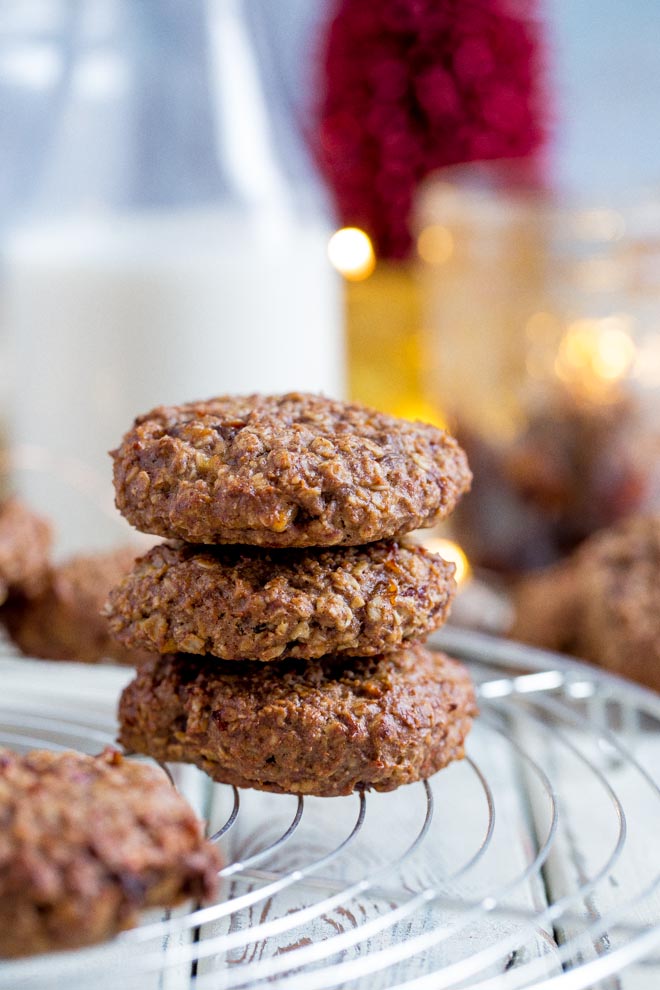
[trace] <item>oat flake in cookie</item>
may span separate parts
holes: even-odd
[[[177,652],[208,654],[230,660],[244,658],[267,661],[290,657],[306,659],[332,654],[367,656],[398,648],[405,640],[421,640],[444,622],[455,590],[454,566],[420,547],[387,540],[356,547],[267,551],[251,547],[210,547],[163,543],[151,549],[111,593],[108,607],[109,629],[125,647],[162,653]]]
[[[214,895],[221,863],[216,849],[203,838],[202,825],[159,768],[127,760],[111,749],[96,757],[74,752],[56,753],[38,750],[22,755],[0,748],[0,957],[11,957],[94,944],[136,924],[139,910],[155,906],[172,906],[190,898],[206,900]]]
[[[293,393],[279,396],[225,396],[175,407],[160,407],[138,418],[113,455],[116,505],[131,524],[142,531],[195,543],[242,543],[271,547],[355,545],[404,534],[418,527],[429,526],[448,515],[471,482],[465,454],[451,436],[431,425],[397,419],[359,405],[341,402],[314,395]]]
[[[476,712],[474,689],[465,667],[443,655],[415,645],[386,655],[348,660],[284,661],[268,664],[222,662],[211,665],[207,659],[178,654],[154,658],[143,665],[123,693],[120,704],[120,739],[127,750],[149,754],[159,760],[194,763],[217,781],[274,792],[335,796],[363,788],[386,791],[429,776],[464,754],[464,743]]]

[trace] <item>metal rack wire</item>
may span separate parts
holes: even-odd
[[[0,964],[0,988],[123,987],[210,990],[267,986],[297,990],[333,988],[420,990],[467,986],[487,990],[657,987],[660,983],[660,698],[564,658],[450,628],[437,639],[444,648],[467,661],[479,686],[481,714],[470,739],[468,758],[425,782],[385,795],[371,794],[327,800],[270,795],[213,785],[193,768],[170,767],[175,782],[205,818],[225,857],[221,895],[217,904],[144,918],[143,924],[102,947]],[[131,672],[44,664],[9,658],[1,660],[0,743],[18,748],[41,746],[95,751],[113,740],[115,698]]]

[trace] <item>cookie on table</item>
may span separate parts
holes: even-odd
[[[132,666],[146,657],[138,651],[125,649],[110,635],[107,618],[101,613],[110,591],[133,567],[137,551],[133,546],[125,546],[108,552],[87,556],[76,556],[50,570],[42,590],[34,597],[12,596],[0,614],[12,640],[25,655],[46,659],[91,662],[110,660]]]
[[[162,653],[177,652],[208,654],[225,659],[248,658],[265,662],[288,657],[308,659],[335,653],[364,656],[396,649],[406,640],[422,639],[444,622],[455,590],[454,566],[420,547],[388,540],[357,547],[281,550],[270,553],[260,548],[195,546],[187,544],[160,544],[151,549],[111,593],[107,610],[110,631],[128,648]]]
[[[146,753],[160,760],[193,763],[217,781],[269,791],[324,796],[344,795],[361,788],[386,791],[429,776],[464,754],[464,743],[477,709],[473,687],[466,668],[443,655],[416,644],[387,655],[347,660],[329,658],[313,661],[281,661],[269,664],[220,662],[211,665],[203,658],[180,654],[154,658],[143,665],[122,695],[119,713],[121,742],[129,752]]]
[[[581,608],[578,629],[578,644],[582,655],[614,672],[660,690],[660,515],[630,518],[607,530],[594,535],[582,547],[577,558],[577,579],[580,585]]]
[[[580,589],[577,577],[577,569],[573,560],[569,559],[531,574],[520,580],[513,593],[513,622],[509,630],[509,637],[536,647],[571,654],[576,648],[576,633],[582,605]]]
[[[5,601],[11,591],[17,591],[27,595],[32,595],[38,592],[42,585],[48,568],[52,539],[52,531],[48,522],[33,512],[18,499],[11,497],[0,503],[0,605]]]
[[[660,514],[629,518],[590,537],[563,563],[524,580],[516,596],[516,618],[508,635],[533,645],[562,650],[660,691]]]
[[[192,543],[237,543],[273,547],[355,545],[401,535],[418,527],[429,526],[448,515],[472,481],[464,453],[453,438],[435,426],[397,419],[357,404],[336,401],[316,395],[292,393],[278,396],[225,396],[178,406],[158,408],[138,418],[113,454],[116,505],[130,523],[139,530]]]
[[[23,756],[0,748],[0,817],[3,837],[0,846],[0,957],[11,957],[94,944],[136,924],[139,910],[156,906],[169,907],[190,898],[206,900],[215,895],[220,860],[216,849],[204,839],[202,825],[160,768],[127,760],[111,749],[98,756],[37,750]]]

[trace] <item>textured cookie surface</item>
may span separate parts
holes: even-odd
[[[146,753],[158,759],[194,763],[217,781],[269,791],[334,796],[365,787],[383,791],[429,776],[464,754],[464,742],[476,711],[473,688],[466,669],[443,655],[414,645],[383,656],[347,660],[285,661],[270,664],[221,662],[211,666],[206,659],[178,654],[153,659],[142,666],[123,694],[120,705],[120,740],[129,751]]]
[[[266,661],[289,657],[312,658],[334,653],[365,656],[397,648],[404,640],[421,639],[444,622],[455,589],[454,566],[416,546],[383,541],[359,547],[279,550],[271,553],[259,548],[159,544],[138,561],[133,570],[111,594],[108,609],[110,631],[127,647],[159,652],[207,653],[226,659],[247,658]]]
[[[150,906],[170,906],[190,898],[208,899],[215,892],[220,861],[216,849],[204,840],[200,822],[160,769],[129,761],[111,749],[96,757],[70,752],[53,753],[39,750],[23,756],[0,748],[0,956],[8,957],[93,944],[135,924],[138,910]]]
[[[16,498],[9,498],[0,504],[0,605],[5,601],[9,592],[13,590],[29,595],[37,593],[41,586],[47,570],[52,539],[51,528],[46,521],[34,513]]]
[[[418,527],[428,526],[449,514],[472,480],[464,453],[451,436],[430,425],[399,420],[364,407],[311,395],[294,393],[280,396],[226,396],[176,407],[160,407],[138,418],[113,455],[116,504],[130,523],[140,530],[193,543],[242,543],[273,547],[357,544],[400,535]]]
[[[108,620],[101,612],[110,591],[132,567],[136,556],[136,548],[128,546],[105,553],[89,556],[77,556],[50,570],[43,588],[35,597],[13,596],[0,616],[14,642],[27,655],[46,659],[94,662],[107,659],[126,664],[134,664],[145,658],[139,652],[123,648],[109,633]]]

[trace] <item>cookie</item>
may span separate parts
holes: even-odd
[[[660,691],[660,515],[631,518],[589,539],[580,550],[576,564],[581,606],[577,636],[579,652],[586,658],[616,673],[640,682]]]
[[[203,839],[202,825],[160,769],[127,760],[111,749],[96,757],[70,752],[34,751],[23,756],[0,748],[0,820],[3,826],[0,847],[0,957],[10,957],[93,944],[135,924],[140,909],[156,906],[172,906],[189,898],[208,899],[215,894],[220,859],[214,847]]]
[[[124,691],[120,704],[120,740],[128,751],[146,753],[160,760],[194,763],[217,781],[268,791],[326,796],[344,795],[361,788],[385,791],[429,776],[464,754],[464,743],[476,711],[474,689],[465,667],[441,654],[414,645],[390,654],[344,661],[333,657],[308,662],[282,661],[269,664],[218,662],[212,666],[203,658],[179,654],[152,659],[139,669],[136,677]]]
[[[116,506],[133,526],[146,532],[194,543],[238,543],[273,547],[354,545],[402,535],[418,527],[429,526],[448,515],[472,481],[465,455],[454,439],[435,426],[396,419],[359,405],[341,402],[314,395],[293,393],[279,396],[225,396],[174,407],[160,407],[138,418],[113,455]]]
[[[5,601],[10,591],[15,590],[30,596],[37,593],[41,587],[48,567],[52,540],[51,528],[48,522],[34,513],[16,498],[11,497],[0,504],[0,605]]]
[[[359,547],[344,547],[321,550],[294,549],[271,552],[249,547],[207,547],[184,544],[159,544],[137,562],[132,572],[111,593],[107,608],[110,630],[126,648],[161,652],[207,654],[226,659],[244,658],[266,661],[293,657],[307,659],[335,653],[365,656],[396,649],[406,640],[422,639],[444,622],[455,590],[454,565],[416,546],[383,541]]]
[[[92,662],[108,659],[124,664],[133,665],[145,659],[145,655],[122,647],[109,633],[107,619],[101,612],[110,591],[132,567],[136,556],[135,547],[127,546],[109,552],[88,556],[77,556],[50,570],[45,586],[36,597],[12,596],[0,616],[14,642],[25,655],[47,659]]]
[[[576,648],[576,631],[582,605],[575,564],[572,560],[567,560],[537,572],[533,572],[519,581],[513,593],[513,622],[509,630],[510,637],[533,646],[571,654]]]
[[[524,581],[516,596],[516,618],[508,635],[533,645],[562,650],[660,691],[660,515],[648,515],[629,518],[590,537],[564,562]]]

